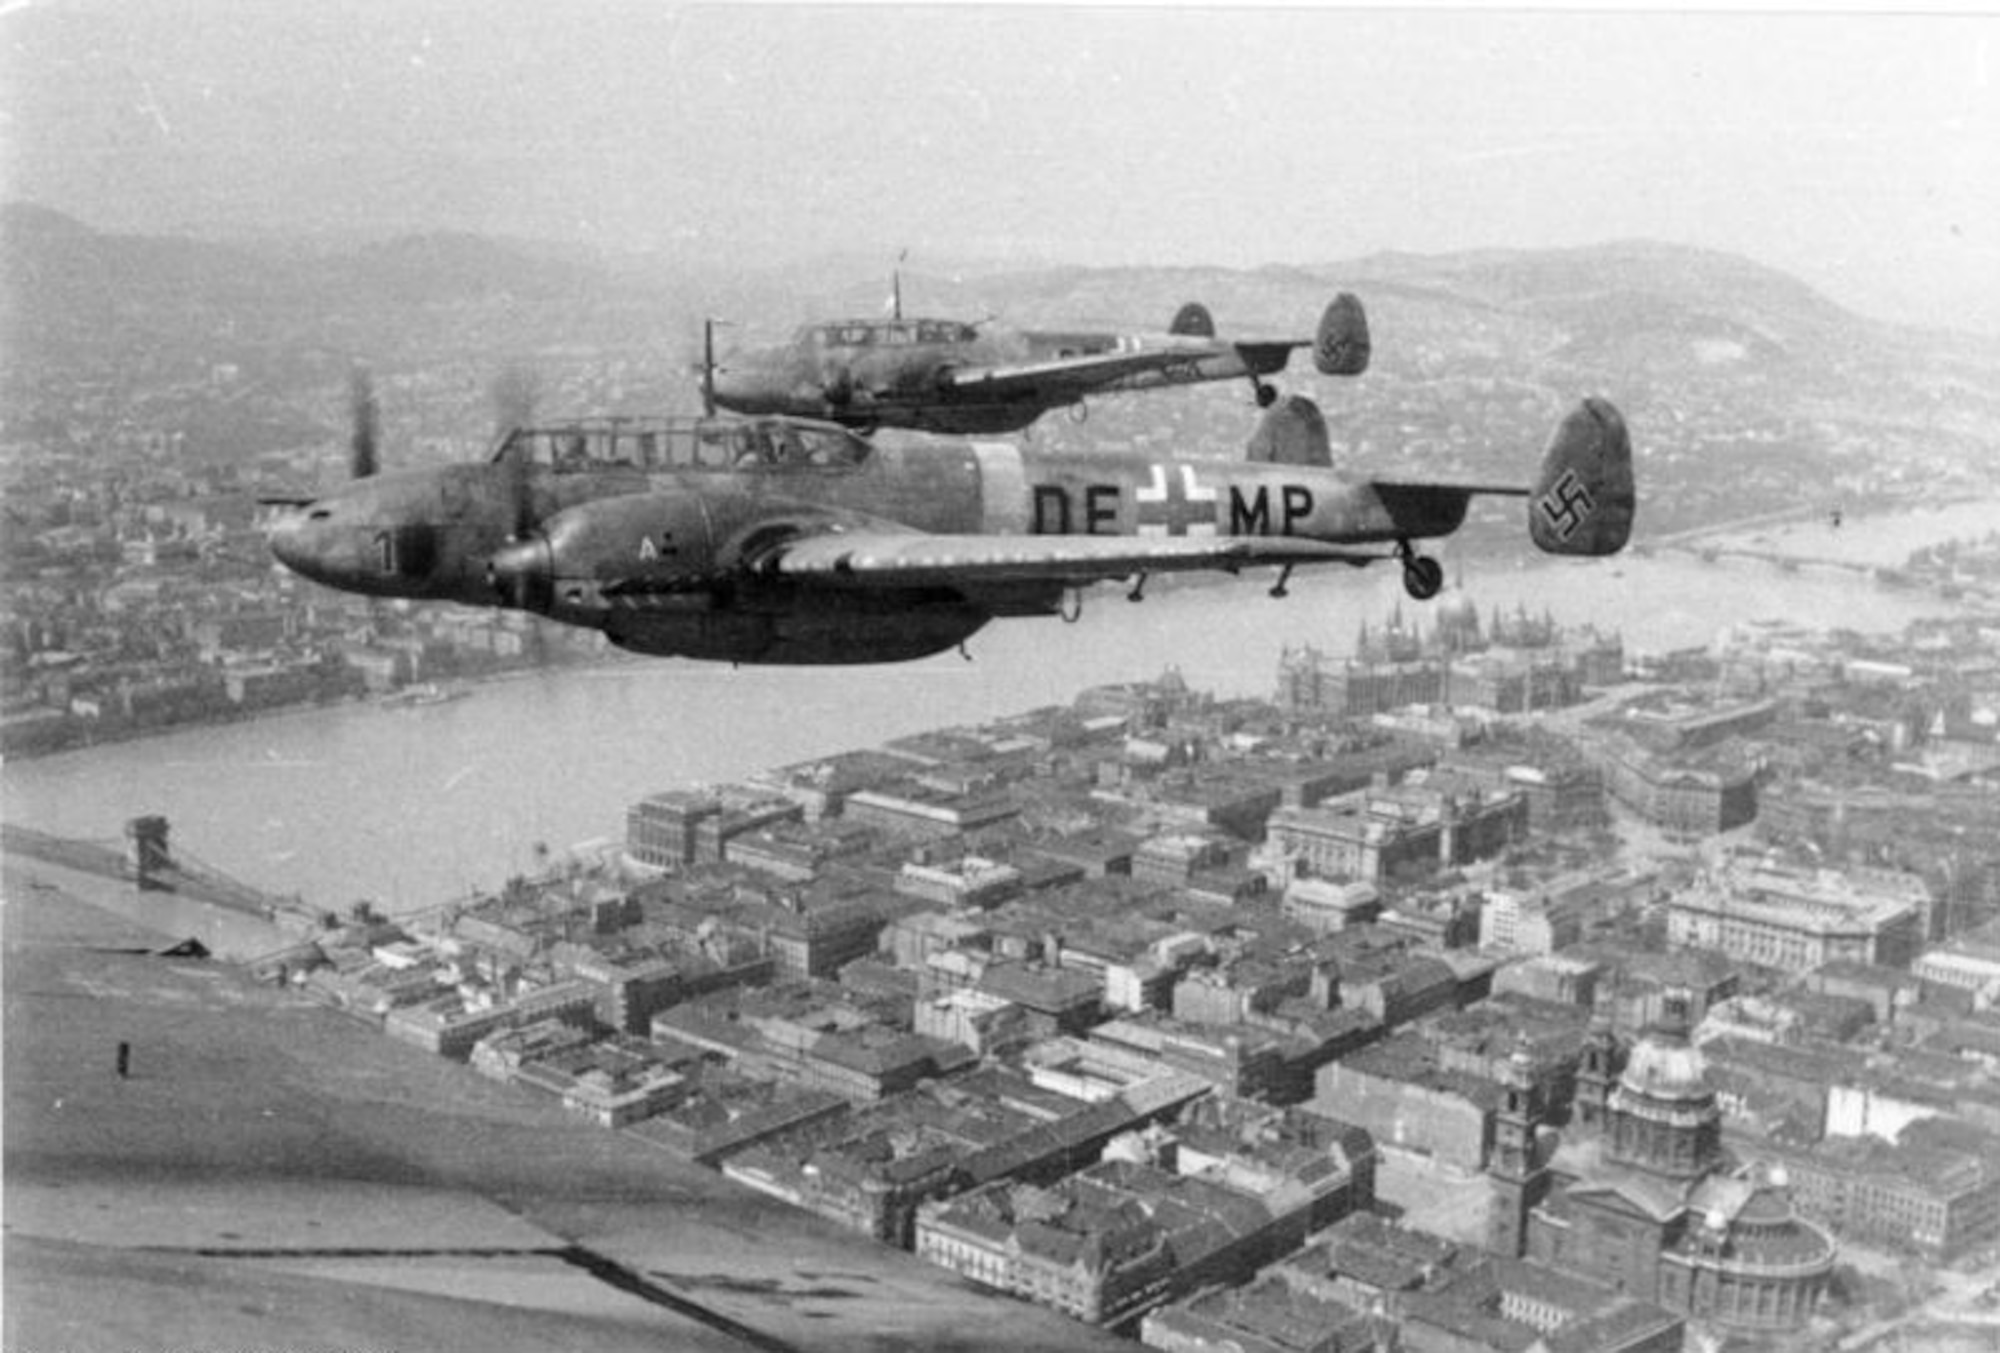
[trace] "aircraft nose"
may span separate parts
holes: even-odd
[[[275,519],[267,528],[266,537],[268,548],[277,560],[294,571],[303,572],[301,565],[307,555],[304,540],[305,515],[303,511],[293,511]]]
[[[771,411],[763,406],[768,402],[764,384],[756,370],[718,366],[712,377],[713,398],[719,406],[743,413],[759,413]]]
[[[314,514],[324,514],[325,509],[313,504],[276,519],[267,527],[267,544],[273,556],[290,570],[309,579],[324,581],[329,570],[325,530]]]

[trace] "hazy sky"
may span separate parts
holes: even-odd
[[[693,5],[535,0],[112,0],[12,6],[0,18],[0,132],[5,192],[122,232],[257,227],[459,228],[626,246],[683,244],[753,268],[827,250],[1128,263],[1322,264],[1372,251],[1573,244],[1636,237],[1719,247],[1785,268],[1867,314],[2000,332],[2000,17],[1471,10]]]

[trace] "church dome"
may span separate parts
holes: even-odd
[[[1684,1040],[1669,1037],[1651,1036],[1641,1040],[1632,1050],[1620,1083],[1633,1092],[1654,1099],[1693,1099],[1709,1097],[1713,1092],[1707,1082],[1705,1059],[1699,1050]]]
[[[1722,1158],[1720,1118],[1715,1092],[1707,1080],[1705,1059],[1677,1028],[1671,1025],[1651,1030],[1635,1045],[1607,1105],[1609,1158],[1671,1179],[1692,1180],[1706,1175]]]

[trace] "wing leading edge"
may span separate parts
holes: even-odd
[[[1056,393],[1089,394],[1105,384],[1131,376],[1225,356],[1237,346],[1226,342],[1192,342],[1135,351],[1062,358],[1003,366],[953,368],[940,379],[943,387],[954,392],[1001,398]]]

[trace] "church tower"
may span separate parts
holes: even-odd
[[[1597,1136],[1608,1131],[1609,1100],[1623,1063],[1623,1058],[1609,1020],[1600,1015],[1592,1018],[1577,1074],[1574,1102],[1574,1124],[1579,1133]]]
[[[1526,1252],[1529,1216],[1548,1194],[1550,1179],[1548,1167],[1537,1148],[1536,1133],[1541,1114],[1540,1097],[1534,1081],[1534,1063],[1525,1048],[1517,1047],[1501,1071],[1502,1102],[1494,1117],[1494,1135],[1488,1166],[1493,1188],[1492,1204],[1489,1210],[1486,1249],[1516,1259]]]

